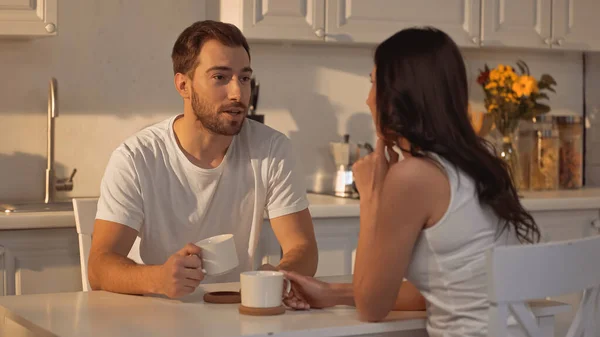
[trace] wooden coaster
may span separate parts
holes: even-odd
[[[256,308],[246,307],[240,304],[239,308],[239,312],[242,314],[246,315],[259,316],[271,316],[283,314],[286,312],[286,308],[283,305],[278,307],[268,308]]]
[[[203,297],[204,301],[208,303],[224,304],[228,304],[241,303],[241,297],[240,292],[230,291],[217,291],[215,292],[205,293]]]

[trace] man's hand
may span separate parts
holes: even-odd
[[[194,292],[200,283],[204,278],[204,272],[202,268],[201,252],[201,248],[193,244],[189,243],[179,251],[174,254],[161,266],[158,292],[159,292],[171,298],[177,298]]]

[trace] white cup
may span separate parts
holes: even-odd
[[[240,274],[241,290],[241,304],[246,307],[253,308],[272,308],[282,306],[283,291],[284,277],[283,273],[276,271],[248,271]],[[287,286],[286,293],[289,293],[291,286],[290,282],[286,282]]]
[[[202,266],[208,276],[216,276],[224,274],[232,270],[237,267],[239,263],[235,243],[232,234],[224,234],[202,240],[197,242],[196,245],[202,249]]]

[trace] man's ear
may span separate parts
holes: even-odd
[[[181,97],[185,99],[191,98],[192,82],[192,80],[186,75],[181,73],[177,73],[174,77],[174,84]]]

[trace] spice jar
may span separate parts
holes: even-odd
[[[560,139],[559,144],[559,183],[561,188],[568,189],[574,189],[581,188],[583,184],[583,119],[578,116],[565,116],[557,118]]]
[[[559,183],[559,134],[558,130],[541,130],[536,132],[536,137],[530,163],[530,186],[531,190],[551,190],[558,189]]]

